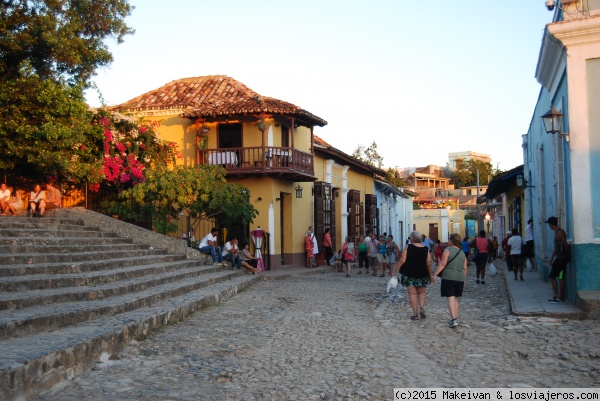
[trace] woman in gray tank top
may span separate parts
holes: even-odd
[[[441,290],[441,297],[448,297],[448,306],[451,318],[449,322],[449,328],[455,328],[458,324],[458,314],[459,308],[458,299],[462,294],[467,274],[467,260],[464,252],[460,249],[461,239],[459,234],[450,234],[449,239],[448,246],[444,252],[433,281],[435,282],[438,276],[442,277]]]

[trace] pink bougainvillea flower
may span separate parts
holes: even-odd
[[[87,149],[85,145],[82,144],[80,147],[81,150],[84,151]]]
[[[125,145],[122,144],[124,143],[118,142],[117,143],[115,146],[120,152],[124,152],[126,149]]]
[[[145,133],[147,130],[147,128],[143,126],[139,128],[139,131],[143,133]]]

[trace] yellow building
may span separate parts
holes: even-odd
[[[259,212],[251,227],[226,227],[228,232],[237,236],[241,242],[249,239],[250,231],[259,227],[268,234],[265,244],[265,264],[272,269],[287,265],[304,265],[304,239],[308,226],[315,225],[319,248],[322,252],[322,221],[315,222],[315,211],[319,214],[322,207],[334,208],[329,224],[337,237],[345,236],[344,221],[354,214],[348,212],[348,196],[359,191],[358,206],[364,199],[360,194],[372,193],[374,171],[347,155],[326,159],[316,151],[313,127],[327,125],[325,120],[288,102],[260,95],[232,78],[225,76],[206,76],[176,80],[113,108],[117,110],[160,122],[159,132],[162,139],[179,144],[183,157],[181,163],[188,166],[210,164],[222,165],[227,171],[228,180],[248,188],[251,194],[249,200]],[[338,168],[340,159],[349,160],[346,166]],[[323,201],[325,196],[334,200],[326,206]],[[196,239],[203,237],[207,232],[196,232]]]
[[[375,176],[385,176],[384,172],[365,163],[335,148],[315,135],[315,173],[317,180],[314,185],[314,197],[315,234],[318,238],[322,238],[326,229],[331,228],[334,250],[339,250],[343,244],[346,236],[351,236],[356,243],[360,235],[365,235],[367,231],[380,234],[378,201],[375,192]]]

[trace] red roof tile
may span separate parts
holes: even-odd
[[[181,116],[190,119],[225,116],[270,114],[291,116],[303,121],[308,125],[324,126],[328,123],[317,116],[290,103],[276,99],[260,95],[239,82],[229,77],[221,75],[187,78],[173,81],[157,89],[153,90],[112,108],[120,110],[143,110],[181,108],[186,109]]]

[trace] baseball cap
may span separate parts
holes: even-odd
[[[546,223],[550,224],[557,225],[558,222],[557,217],[553,216],[549,217],[546,221]]]

